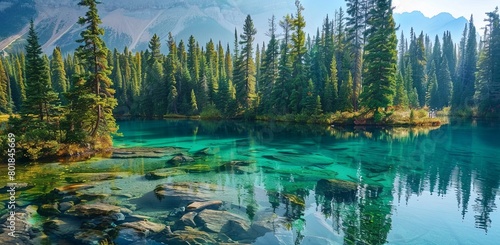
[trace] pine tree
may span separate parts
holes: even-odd
[[[465,28],[464,32],[467,36],[464,35],[461,45],[461,55],[457,79],[453,87],[454,89],[452,101],[452,111],[458,111],[469,108],[473,105],[474,88],[475,82],[475,76],[477,61],[477,50],[476,29],[474,25],[472,15],[467,28]]]
[[[364,9],[366,5],[366,0],[346,0],[347,8],[347,12],[349,16],[347,19],[347,40],[352,44],[351,51],[351,55],[354,56],[354,68],[352,73],[353,79],[353,102],[354,110],[357,111],[358,109],[358,99],[361,85],[362,81],[363,65],[363,50],[365,41],[366,19],[365,11]]]
[[[31,21],[28,36],[28,43],[26,46],[26,99],[23,103],[23,107],[21,111],[22,117],[29,121],[32,119],[28,119],[33,115],[37,117],[39,121],[48,121],[50,116],[49,113],[55,105],[57,96],[51,89],[49,78],[49,70],[48,65],[42,56],[42,50],[38,40],[38,36],[34,29],[33,21]]]
[[[404,81],[401,72],[398,72],[396,76],[396,87],[393,105],[398,106],[402,108],[407,108],[409,105],[408,97],[408,93],[405,87]]]
[[[278,78],[279,52],[279,44],[276,38],[276,28],[275,19],[273,15],[269,22],[269,29],[267,34],[270,38],[269,42],[267,46],[261,68],[261,76],[262,78],[260,83],[262,92],[262,105],[264,113],[271,113],[271,108],[273,107],[272,94],[273,91]]]
[[[292,113],[299,113],[304,105],[305,101],[304,100],[308,92],[304,90],[308,86],[306,82],[307,80],[307,76],[305,63],[306,47],[305,31],[304,30],[306,24],[302,12],[304,9],[299,0],[296,0],[295,3],[296,9],[296,13],[292,21],[292,29],[293,31],[291,37],[292,47],[291,51],[292,65],[292,88],[290,96],[290,106]]]
[[[413,87],[416,88],[418,100],[418,106],[423,107],[425,104],[426,81],[426,77],[425,70],[427,60],[425,55],[424,36],[422,31],[418,38],[412,34],[409,53],[411,67],[412,71],[412,75]]]
[[[255,67],[253,59],[253,42],[257,31],[254,26],[253,22],[250,16],[251,15],[247,15],[243,29],[243,34],[240,35],[241,41],[238,43],[242,45],[242,49],[239,64],[238,70],[239,76],[235,77],[236,85],[236,89],[238,101],[241,107],[246,110],[250,109],[256,96],[255,91]]]
[[[476,84],[476,98],[478,105],[479,113],[486,116],[500,117],[500,19],[497,6],[494,11],[487,13],[487,24],[484,37],[483,36],[484,43],[480,55],[478,63],[478,68]]]
[[[440,109],[444,107],[450,106],[450,102],[452,93],[452,81],[451,74],[450,74],[448,61],[446,56],[443,55],[442,62],[440,66],[440,70],[437,75],[438,93],[439,99],[440,101],[438,107]]]
[[[89,7],[84,17],[79,17],[78,24],[84,26],[84,30],[80,33],[81,39],[77,40],[80,44],[76,51],[75,56],[77,56],[86,72],[82,74],[82,78],[85,82],[83,85],[86,93],[91,93],[81,95],[92,100],[91,106],[85,110],[91,111],[92,117],[91,116],[92,125],[86,130],[93,139],[100,139],[106,141],[111,145],[110,134],[117,132],[117,127],[112,112],[117,103],[113,96],[115,92],[111,87],[113,83],[108,76],[112,73],[107,63],[107,57],[108,51],[102,38],[104,34],[104,30],[99,26],[102,22],[98,14],[97,6],[98,2],[95,0],[82,0],[77,5]]]
[[[178,112],[177,103],[178,105],[178,99],[177,80],[175,75],[177,71],[178,67],[176,44],[171,33],[169,33],[168,42],[169,53],[167,59],[165,66],[165,73],[167,81],[166,83],[169,89],[168,88],[167,104],[167,108],[168,112],[177,114]]]
[[[392,8],[390,0],[375,0],[376,6],[372,11],[372,15],[369,21],[371,26],[368,33],[368,42],[366,46],[365,64],[366,68],[365,81],[362,97],[363,104],[368,108],[377,112],[379,108],[386,108],[392,104],[393,98],[395,91],[395,81],[397,57],[397,40],[395,32],[395,24],[392,15]]]
[[[349,71],[347,80],[342,82],[341,86],[339,90],[339,102],[338,109],[342,111],[352,111],[354,110],[353,99],[352,100],[353,94],[352,88],[353,84],[353,81],[351,73]]]
[[[60,48],[56,47],[53,52],[52,57],[51,64],[52,86],[55,92],[59,93],[60,98],[61,100],[63,99],[62,94],[66,92],[68,90],[67,85],[68,83],[63,61]]]
[[[282,115],[288,113],[289,111],[290,92],[291,88],[290,84],[292,77],[292,71],[290,53],[290,35],[292,23],[292,18],[287,14],[281,22],[280,20],[280,26],[283,30],[283,38],[281,42],[280,55],[278,70],[279,74],[277,79],[276,84],[272,92],[272,99],[275,106],[275,113]]]
[[[190,114],[193,115],[194,115],[198,114],[198,108],[196,100],[196,96],[194,90],[195,89],[191,90],[190,101],[191,101],[190,106],[191,106],[190,110]]]
[[[324,112],[334,112],[338,109],[340,109],[338,104],[339,102],[338,85],[337,74],[337,70],[336,59],[334,58],[332,59],[331,60],[330,71],[330,75],[326,76],[327,81],[325,82],[325,86],[323,98],[323,104],[322,102]]]

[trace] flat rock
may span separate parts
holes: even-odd
[[[62,193],[73,193],[77,191],[85,190],[87,189],[94,188],[94,185],[84,184],[71,184],[64,186],[55,188],[55,191]]]
[[[115,173],[112,172],[108,173],[78,173],[68,174],[65,178],[66,182],[71,183],[83,183],[97,181],[103,181],[108,180],[121,179],[129,175],[129,173],[125,172],[117,172]]]
[[[67,211],[68,214],[73,214],[74,216],[83,217],[88,217],[103,216],[108,215],[114,213],[118,213],[121,211],[121,207],[103,203],[95,203],[93,204],[79,204],[74,206],[74,207]]]
[[[65,202],[59,203],[59,211],[64,212],[70,209],[74,206],[74,203],[71,201],[67,202]]]
[[[197,202],[194,202],[188,205],[186,208],[187,211],[200,211],[204,209],[210,208],[211,209],[218,209],[221,205],[222,207],[223,202],[218,200],[214,200],[216,201]]]
[[[143,220],[141,221],[124,223],[120,225],[123,227],[131,228],[142,232],[147,232],[147,231],[155,233],[158,233],[164,230],[167,227],[163,224],[161,224],[155,223],[147,220]]]
[[[186,171],[180,169],[174,168],[162,168],[164,169],[160,169],[149,172],[145,174],[145,178],[149,180],[155,180],[165,178],[172,176],[181,175],[186,174]]]
[[[121,158],[119,159],[128,158],[160,158],[170,154],[172,154],[180,151],[180,149],[179,148],[171,147],[149,148],[151,147],[133,147],[129,148],[115,148],[113,149],[112,158]]]

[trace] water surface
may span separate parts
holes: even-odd
[[[121,172],[125,178],[95,183],[92,193],[129,194],[132,199],[121,199],[111,195],[107,200],[123,205],[133,205],[136,213],[160,218],[165,211],[175,208],[175,204],[168,204],[151,194],[158,184],[182,182],[197,182],[213,184],[213,198],[224,202],[224,209],[253,221],[265,216],[275,218],[275,229],[255,239],[253,244],[496,244],[500,239],[500,214],[495,206],[500,198],[497,193],[500,181],[500,125],[490,122],[452,122],[437,129],[344,128],[309,125],[267,123],[223,122],[176,120],[118,122],[123,136],[114,138],[115,147],[177,147],[188,155],[194,155],[201,150],[207,155],[181,167],[186,172],[163,179],[149,181],[143,177],[150,171],[167,167],[166,163],[172,156],[160,158],[96,159],[74,163],[32,164],[18,170],[18,179],[35,182],[36,187],[21,194],[18,198],[26,206],[39,195],[68,182],[68,175],[84,172]],[[247,163],[238,167],[227,165],[231,160]],[[157,222],[169,223],[159,218]]]

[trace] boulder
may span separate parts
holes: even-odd
[[[65,237],[80,229],[80,223],[78,220],[74,220],[66,218],[61,218],[57,219],[52,219],[45,222],[44,222],[42,226],[44,233],[50,235],[58,237]]]
[[[88,229],[83,229],[73,235],[74,240],[79,244],[87,245],[104,244],[112,244],[112,240],[107,233],[104,232],[100,230]]]
[[[61,214],[61,211],[59,211],[57,203],[53,203],[51,204],[44,204],[40,206],[39,207],[37,210],[38,214],[39,214],[43,216],[57,216]]]
[[[172,245],[199,244],[208,245],[212,245],[219,244],[211,235],[206,232],[202,231],[186,226],[184,230],[178,230],[171,233],[160,234],[152,238],[158,242],[167,244]]]
[[[59,203],[59,211],[63,212],[63,213],[68,210],[72,208],[74,205],[73,201],[67,201],[69,202],[65,202]]]
[[[141,221],[124,223],[120,225],[121,227],[125,227],[134,229],[138,231],[145,232],[146,234],[150,232],[154,233],[158,233],[164,230],[167,227],[163,224],[155,223],[147,220],[143,220]]]
[[[199,213],[196,217],[195,222],[198,224],[203,225],[203,228],[209,232],[220,233],[227,224],[230,222],[241,224],[248,224],[249,222],[248,220],[240,216],[231,213],[226,211],[219,211],[215,210],[205,209]],[[227,226],[225,229],[228,230]]]
[[[193,162],[194,160],[195,159],[182,153],[179,153],[174,156],[169,160],[167,162],[168,165],[173,166],[179,166],[186,163]]]
[[[184,214],[180,219],[176,221],[174,225],[174,229],[176,230],[185,229],[183,228],[187,226],[191,227],[195,227],[197,226],[195,221],[194,220],[197,215],[197,213],[195,212],[191,212]]]

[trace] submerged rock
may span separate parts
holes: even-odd
[[[223,202],[218,200],[216,201],[198,202],[194,202],[188,205],[186,208],[187,211],[198,211],[209,208],[212,209],[218,209],[221,205],[222,207]]]
[[[73,239],[79,244],[89,245],[102,244],[112,244],[112,240],[108,234],[100,230],[88,229],[84,229],[74,234]]]
[[[198,214],[195,221],[203,226],[204,229],[211,232],[219,233],[223,231],[223,227],[225,227],[224,230],[228,230],[227,224],[244,224],[248,226],[249,221],[242,217],[232,213],[225,211],[219,211],[215,210],[205,209]]]
[[[71,183],[82,183],[96,181],[103,181],[108,180],[121,179],[130,174],[123,172],[118,172],[116,173],[79,173],[69,174],[69,175],[65,177],[66,182]]]
[[[121,207],[103,203],[95,203],[93,204],[79,204],[74,206],[74,207],[67,211],[67,213],[78,217],[89,217],[104,216],[109,215],[113,213],[118,213],[121,211]]]
[[[219,244],[211,235],[206,232],[186,226],[184,230],[178,230],[171,233],[160,234],[153,239],[159,242],[171,245],[183,245],[187,244],[200,245],[212,245]]]
[[[187,226],[191,227],[195,227],[197,226],[195,221],[194,220],[198,213],[194,212],[191,212],[184,214],[180,219],[175,222],[174,229],[178,230],[181,229],[182,229]]]
[[[31,226],[30,222],[28,221],[35,211],[35,207],[34,209],[33,206],[29,206],[24,210],[16,210],[15,219],[15,223],[7,219],[11,218],[9,213],[3,215],[0,219],[0,244],[24,244],[28,245],[35,244],[41,244],[41,231]],[[8,235],[14,230],[15,237]]]
[[[38,214],[39,214],[43,216],[57,216],[61,214],[61,212],[58,208],[58,204],[57,203],[53,203],[51,204],[44,204],[40,206],[37,210]]]
[[[149,180],[155,180],[165,178],[167,178],[171,176],[181,175],[186,174],[186,172],[182,170],[175,168],[162,168],[164,169],[159,169],[149,172],[145,174],[145,178]]]
[[[128,158],[160,158],[170,154],[176,153],[180,151],[180,148],[170,147],[155,148],[145,147],[132,147],[130,148],[115,148],[113,149],[112,158],[121,158],[119,159]]]
[[[158,233],[164,230],[167,227],[163,224],[156,223],[146,220],[141,220],[143,221],[131,222],[121,224],[121,227],[125,227],[134,229],[138,231],[143,232],[146,234],[150,233],[148,232]]]
[[[64,186],[55,188],[55,191],[59,193],[74,193],[78,191],[94,188],[94,185],[82,184],[71,184]]]
[[[167,164],[171,166],[178,166],[182,165],[186,163],[193,162],[194,160],[195,159],[182,153],[179,153],[171,158],[171,159],[167,161]]]

